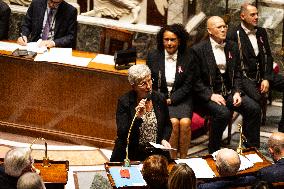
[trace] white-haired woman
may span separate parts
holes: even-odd
[[[138,113],[136,118],[135,118],[130,137],[128,151],[130,160],[143,160],[148,156],[145,150],[149,142],[153,142],[161,144],[167,147],[171,147],[168,141],[171,135],[172,127],[167,106],[166,99],[159,93],[152,90],[152,83],[151,72],[147,65],[133,65],[128,71],[128,79],[131,86],[132,90],[128,92],[119,98],[118,102],[116,115],[117,131],[117,137],[111,158],[111,161],[117,161],[121,162],[125,159],[126,155],[127,137],[132,120],[136,112]],[[148,94],[152,94],[150,98]]]

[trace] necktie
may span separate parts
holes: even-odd
[[[223,44],[216,44],[215,47],[216,48],[224,49],[226,43],[221,43]]]
[[[49,10],[47,18],[42,34],[42,38],[43,40],[47,40],[49,35],[49,32],[51,28],[51,23],[54,12],[54,9],[50,9],[50,12]]]
[[[177,57],[177,55],[175,54],[173,55],[166,55],[166,60],[169,61],[176,61]]]

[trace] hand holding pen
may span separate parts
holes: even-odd
[[[21,37],[18,38],[17,43],[23,46],[26,46],[27,45],[27,41],[28,41],[26,36],[24,36],[21,32]]]

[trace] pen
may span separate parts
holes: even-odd
[[[25,42],[26,42],[22,33],[20,33],[21,37],[24,43]]]

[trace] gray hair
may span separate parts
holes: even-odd
[[[46,188],[41,177],[36,173],[29,172],[27,173],[26,173],[20,177],[17,183],[17,189],[46,189]]]
[[[216,157],[216,165],[220,176],[232,176],[236,175],[239,169],[241,162],[238,153],[231,149],[226,148],[219,150],[219,151]]]
[[[129,68],[128,73],[128,80],[131,86],[132,85],[140,83],[144,78],[145,78],[150,75],[151,75],[151,72],[148,66],[144,64],[136,64],[138,65],[134,65]]]
[[[5,173],[11,176],[18,177],[22,174],[23,170],[25,169],[32,164],[31,157],[31,152],[30,148],[15,148],[8,151],[5,156],[4,163]]]

